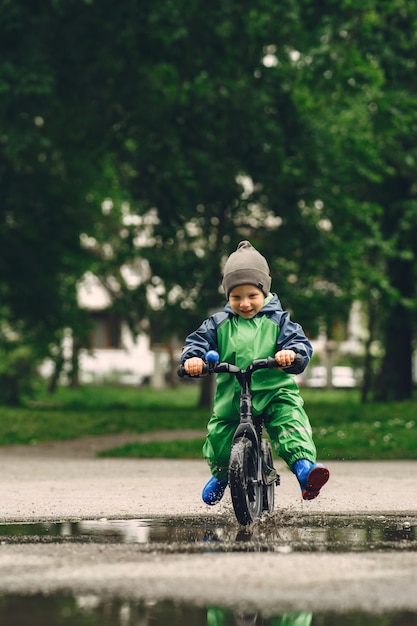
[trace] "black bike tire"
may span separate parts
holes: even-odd
[[[273,514],[275,503],[275,482],[270,485],[263,483],[262,487],[263,493],[263,499],[262,510]],[[269,441],[263,438],[262,443],[262,450],[263,458],[267,465],[272,468],[273,466],[273,457],[271,445]]]
[[[237,521],[242,525],[249,525],[262,514],[262,485],[258,483],[257,477],[258,459],[258,453],[255,447],[249,439],[243,437],[234,443],[231,450],[229,466],[229,483],[233,507]]]

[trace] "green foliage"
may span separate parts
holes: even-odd
[[[416,5],[399,1],[380,4],[373,1],[365,4],[357,2],[342,4],[335,9],[334,2],[324,2],[317,6],[306,2],[302,16],[317,23],[315,31],[321,34],[315,45],[300,46],[300,89],[296,96],[300,104],[308,104],[303,113],[315,139],[314,151],[319,174],[316,179],[315,191],[322,202],[322,214],[332,226],[328,237],[330,254],[327,274],[342,293],[350,293],[364,302],[369,311],[371,336],[369,346],[377,337],[384,352],[380,376],[374,380],[375,397],[382,399],[403,399],[411,396],[411,351],[415,332],[417,211],[415,180],[417,163],[414,137],[417,126],[414,60],[417,50],[414,34],[417,17]],[[393,349],[402,356],[395,364],[392,358]]]
[[[0,66],[0,184],[2,195],[2,206],[0,220],[0,296],[3,309],[0,323],[13,329],[22,344],[27,345],[38,356],[48,356],[54,346],[60,345],[64,328],[82,329],[76,291],[77,282],[90,263],[90,257],[80,245],[80,235],[94,223],[99,206],[90,192],[99,188],[104,178],[103,160],[86,112],[82,115],[82,96],[73,89],[75,66],[67,61],[66,54],[74,55],[77,47],[65,38],[64,2],[45,2],[36,7],[24,2],[3,2],[0,6],[0,48],[2,52]]]
[[[3,337],[0,344],[0,404],[11,405],[18,405],[21,401],[22,395],[31,393],[36,379],[35,358],[31,349],[27,346],[22,345],[17,341],[11,339],[7,340]]]

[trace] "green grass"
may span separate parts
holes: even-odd
[[[178,440],[143,443],[133,443],[127,444],[99,453],[99,456],[107,457],[159,458],[176,459],[180,458],[185,459],[202,459],[202,447],[204,438],[188,440]]]
[[[160,430],[205,429],[210,411],[197,408],[199,389],[197,384],[181,384],[177,389],[155,390],[147,388],[134,389],[124,388],[83,387],[76,390],[62,388],[52,397],[42,390],[38,391],[36,398],[21,408],[0,407],[0,445],[23,444],[116,433],[142,433]],[[361,404],[357,390],[341,391],[302,390],[306,409],[311,421],[320,460],[345,459],[417,459],[417,399],[401,403]],[[202,439],[199,435],[192,441],[178,441],[173,432],[173,441],[153,442],[129,445],[107,452],[113,456],[183,458],[201,458]]]
[[[205,428],[207,420],[207,410],[197,409],[198,389],[191,385],[183,385],[175,390],[125,389],[97,387],[88,387],[72,390],[66,388],[60,389],[52,397],[42,391],[38,392],[37,397],[21,407],[10,407],[0,406],[0,445],[21,444],[32,444],[43,441],[56,441],[78,437],[120,433],[139,433],[152,432],[156,430],[199,429]]]

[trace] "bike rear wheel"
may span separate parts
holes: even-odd
[[[259,461],[257,449],[249,439],[243,437],[233,444],[231,451],[229,466],[229,482],[233,506],[236,518],[241,525],[247,525],[260,516],[262,512],[262,502],[263,498],[262,485],[258,480],[258,465]]]

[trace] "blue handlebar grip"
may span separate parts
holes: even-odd
[[[214,350],[211,350],[206,353],[205,360],[206,362],[211,364],[218,363],[219,361],[219,354],[218,352]]]

